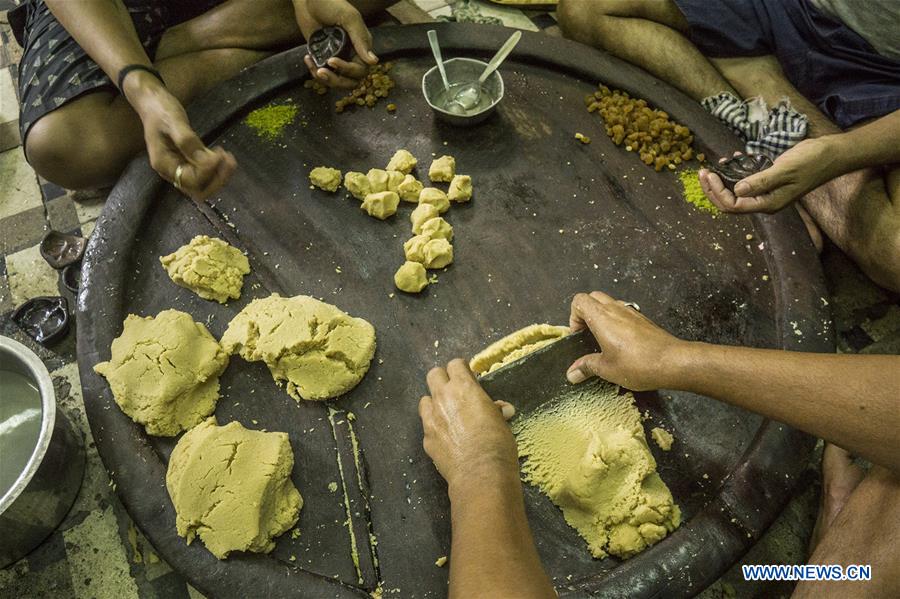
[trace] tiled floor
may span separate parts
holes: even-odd
[[[160,561],[131,522],[114,493],[94,447],[85,417],[74,351],[74,333],[50,351],[36,346],[11,324],[8,317],[13,308],[32,296],[59,294],[57,275],[39,256],[38,243],[49,228],[89,235],[103,207],[104,196],[87,197],[70,193],[37,177],[25,161],[19,140],[17,95],[14,84],[21,51],[11,38],[5,12],[15,0],[0,0],[0,258],[0,334],[18,339],[35,349],[51,370],[60,406],[84,434],[88,461],[84,483],[76,503],[59,530],[29,556],[0,573],[0,595],[14,597],[114,597],[118,599],[199,596],[168,565]],[[840,253],[830,249],[823,258],[830,283],[841,352],[900,353],[900,304],[897,297],[875,287]],[[802,561],[817,502],[817,474],[811,467],[807,484],[769,534],[753,550],[746,560],[761,563]],[[490,20],[499,19],[508,26],[560,35],[551,14],[503,8],[475,0],[471,4]],[[452,16],[451,2],[443,0],[403,0],[389,10],[395,22],[419,22]],[[790,590],[742,583],[738,571],[732,571],[705,594],[709,596],[769,596]],[[470,5],[454,13],[461,18],[471,18]]]

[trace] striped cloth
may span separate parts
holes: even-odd
[[[777,157],[807,137],[808,123],[807,117],[793,109],[788,99],[783,97],[774,108],[770,109],[761,97],[743,101],[728,92],[723,92],[703,99],[701,103],[704,108],[723,122],[745,141],[745,151],[749,154],[761,154],[767,156],[774,161]]]

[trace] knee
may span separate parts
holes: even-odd
[[[887,219],[860,244],[859,266],[875,283],[892,292],[900,293],[900,213],[893,218]]]
[[[36,172],[49,181],[68,189],[82,189],[100,187],[109,185],[115,177],[115,173],[111,173],[112,160],[112,150],[107,140],[86,124],[73,122],[57,113],[50,113],[42,118],[33,125],[27,134],[24,146],[27,159]]]
[[[594,23],[606,14],[604,10],[606,3],[600,0],[596,2],[589,2],[585,0],[559,0],[556,13],[559,26],[565,37],[581,43],[593,45],[601,40],[594,30]]]

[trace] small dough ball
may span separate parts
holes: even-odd
[[[410,220],[412,224],[412,232],[415,234],[421,234],[421,227],[427,221],[439,216],[440,212],[433,204],[421,203],[411,212]]]
[[[387,190],[390,191],[397,192],[400,185],[405,179],[406,175],[399,171],[394,170],[386,171],[388,175]]]
[[[383,220],[396,213],[399,202],[399,197],[396,192],[388,191],[376,193],[369,193],[361,205],[361,209],[371,216]]]
[[[425,254],[425,246],[431,239],[430,237],[423,235],[416,235],[404,243],[404,253],[407,261],[422,263],[426,261]]]
[[[420,234],[425,235],[433,239],[442,238],[452,242],[453,237],[453,227],[444,219],[440,217],[434,217],[422,224]]]
[[[327,167],[321,166],[315,168],[310,172],[309,177],[311,184],[319,188],[329,192],[335,192],[341,184],[342,175],[340,170]]]
[[[442,214],[448,210],[450,206],[449,200],[446,193],[437,188],[431,187],[427,187],[422,190],[419,197],[419,204],[431,204]]]
[[[380,193],[378,192],[388,191],[389,176],[386,170],[372,168],[368,171],[367,176],[371,189],[370,193]]]
[[[159,258],[160,262],[174,283],[192,291],[202,298],[214,300],[224,304],[229,299],[240,299],[244,276],[250,272],[249,260],[238,249],[217,238],[212,238],[205,235],[197,235],[189,243],[179,248],[176,252]]]
[[[423,251],[425,260],[423,264],[427,269],[437,269],[442,268],[452,263],[453,259],[453,247],[447,239],[439,238],[437,239],[430,239],[424,246]]]
[[[367,175],[360,172],[355,172],[351,171],[346,173],[344,180],[344,186],[352,196],[359,200],[364,200],[366,195],[372,193],[372,187]]]
[[[423,184],[414,177],[408,174],[398,186],[397,191],[401,199],[405,201],[415,203],[419,202],[419,198],[422,190],[423,190]]]
[[[396,170],[408,175],[417,165],[417,160],[407,149],[399,149],[393,156],[387,165],[386,170]]]
[[[429,179],[433,182],[451,182],[455,174],[456,165],[455,158],[448,155],[444,155],[434,160],[429,169]]]
[[[461,202],[467,202],[471,199],[473,190],[471,177],[467,175],[455,175],[450,184],[448,194],[448,198],[450,201]]]
[[[421,263],[412,261],[406,261],[397,271],[394,276],[394,280],[396,287],[402,291],[409,293],[418,293],[428,285],[428,281],[425,268]]]

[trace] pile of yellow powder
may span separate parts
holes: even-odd
[[[283,104],[271,104],[257,109],[253,111],[245,118],[244,123],[253,129],[258,136],[271,141],[279,137],[285,128],[292,123],[298,111],[298,107],[292,103],[285,103]]]
[[[686,169],[677,173],[683,188],[683,197],[685,201],[695,206],[698,210],[709,213],[715,217],[719,215],[720,211],[706,196],[700,184],[698,174],[699,171],[695,169]]]

